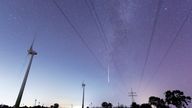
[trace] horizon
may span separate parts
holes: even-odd
[[[29,60],[29,55],[26,53],[35,37],[33,49],[39,54],[34,57],[20,105],[34,106],[35,99],[42,105],[49,106],[57,102],[61,106],[68,105],[81,106],[82,102],[82,95],[83,91],[81,84],[85,81],[85,105],[99,106],[104,101],[111,102],[115,107],[119,103],[128,106],[132,103],[129,93],[132,89],[137,95],[134,100],[139,104],[148,102],[148,97],[153,96],[157,96],[163,98],[163,93],[167,90],[181,90],[187,95],[192,96],[191,88],[189,84],[192,80],[191,66],[192,62],[192,48],[191,23],[192,15],[191,11],[192,1],[187,0],[183,1],[177,0],[172,1],[152,0],[145,1],[137,0],[97,0],[38,0],[17,0],[13,1],[9,0],[0,0],[0,67],[0,82],[1,88],[0,97],[0,103],[13,106],[17,98]]]

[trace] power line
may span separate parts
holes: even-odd
[[[94,18],[96,25],[97,28],[101,36],[102,35],[103,36],[102,39],[105,45],[105,48],[108,50],[110,47],[111,46],[108,39],[107,38],[105,31],[104,33],[104,28],[103,27],[100,18],[99,20],[99,16],[95,8],[95,6],[93,2],[94,1],[88,0],[84,0],[91,14]],[[109,78],[109,70],[108,73],[108,83],[110,81]],[[127,36],[124,37],[127,39]],[[108,64],[109,66],[109,63]]]
[[[150,38],[149,43],[147,50],[147,53],[145,58],[144,65],[142,70],[140,79],[139,83],[139,87],[140,87],[140,83],[142,82],[144,75],[145,71],[148,61],[151,49],[152,45],[152,43],[156,29],[158,19],[161,7],[162,3],[161,4],[161,0],[158,0],[157,9],[157,10],[155,14],[155,18],[153,22],[152,30]]]
[[[95,22],[97,23],[97,27],[102,33],[104,38],[104,40],[107,46],[107,50],[110,46],[110,44],[105,32],[104,31],[103,25],[102,24],[99,18],[99,16],[96,11],[95,9],[94,2],[93,4],[92,0],[88,0],[87,2],[87,0],[85,0],[85,1],[87,5],[91,12],[92,9],[95,16]],[[88,1],[89,1],[91,6],[90,8],[89,4]],[[92,15],[93,15],[93,14],[92,13]],[[100,28],[101,29],[99,29],[99,28]]]
[[[159,71],[160,68],[162,64],[166,58],[174,44],[177,39],[180,35],[179,35],[181,32],[184,26],[189,18],[190,14],[192,10],[192,8],[190,9],[189,10],[189,11],[183,21],[181,25],[178,29],[175,36],[171,42],[163,56],[158,65],[157,70],[152,74],[151,81]]]
[[[64,17],[69,24],[70,24],[72,28],[79,38],[84,45],[96,60],[100,66],[104,69],[106,69],[102,64],[93,51],[89,46],[88,44],[83,37],[78,31],[69,18],[62,9],[57,3],[56,0],[52,0],[53,2]]]
[[[102,41],[103,41],[105,48],[106,50],[108,48],[108,44],[107,46],[106,41],[104,37],[105,37],[105,34],[102,34],[104,32],[101,32],[101,30],[97,21],[97,20],[94,15],[96,14],[94,14],[95,12],[93,14],[92,9],[89,4],[87,0],[84,0],[89,10],[89,11],[94,18],[96,25],[97,28],[100,34],[99,36],[100,36]],[[101,36],[103,35],[103,37]]]
[[[105,46],[106,52],[107,52],[107,56],[109,56],[109,51],[108,53],[110,46],[110,44],[104,31],[104,29],[97,13],[95,9],[94,3],[90,0],[84,0],[89,10],[89,11],[94,19],[94,20],[96,24],[96,26],[100,34],[100,36]],[[109,61],[107,60],[108,63],[107,64],[108,69],[107,70],[107,74],[108,78],[107,76],[108,82],[109,84],[110,80],[110,76],[109,78],[110,71],[108,70],[109,68]]]

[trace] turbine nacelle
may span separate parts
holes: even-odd
[[[28,54],[35,55],[37,55],[37,52],[33,50],[33,46],[35,39],[34,39],[29,50],[28,49]]]
[[[85,87],[86,86],[84,82],[82,83],[82,87]]]
[[[31,48],[28,50],[28,54],[34,55],[38,55],[36,54],[38,53]]]

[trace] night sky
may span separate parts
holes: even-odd
[[[135,102],[142,103],[147,102],[149,96],[156,96],[163,97],[163,93],[167,90],[178,89],[184,91],[185,94],[192,96],[191,84],[192,80],[192,35],[192,15],[191,11],[192,5],[192,0],[97,0],[54,0],[17,0],[0,0],[0,98],[0,104],[7,104],[13,106],[17,97],[25,72],[29,59],[27,54],[27,50],[30,46],[34,37],[36,37],[34,47],[38,54],[34,59],[23,96],[21,105],[34,105],[36,99],[42,105],[48,106],[55,103],[59,103],[61,107],[70,107],[72,103],[74,107],[81,106],[82,92],[81,82],[86,82],[85,105],[99,106],[104,101],[110,102],[114,105],[120,104],[131,105],[131,98],[128,96],[131,89],[139,95],[135,98]]]

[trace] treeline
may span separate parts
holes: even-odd
[[[165,96],[164,99],[158,98],[160,97],[153,96],[149,97],[148,103],[138,104],[135,102],[134,102],[129,106],[131,107],[129,107],[122,105],[115,107],[111,104],[113,103],[107,102],[102,102],[101,106],[99,107],[90,107],[93,108],[171,108],[173,106],[177,108],[187,108],[187,107],[191,102],[192,98],[189,96],[185,96],[185,95],[182,91],[178,90],[173,90],[171,91],[169,90],[165,92],[164,95]],[[40,106],[26,107],[28,106],[19,107],[22,108],[59,108],[59,104],[58,103],[54,103],[56,104],[50,106],[50,107]],[[7,105],[0,105],[0,108],[13,108],[15,107],[11,107]],[[86,107],[86,108],[90,108],[88,107],[90,106]]]
[[[149,97],[148,103],[138,104],[135,102],[132,103],[130,107],[131,108],[171,108],[171,106],[175,106],[177,108],[187,108],[187,107],[191,101],[192,98],[189,96],[185,96],[185,95],[182,91],[178,90],[175,90],[171,91],[169,90],[165,92],[164,95],[165,96],[164,99],[158,98],[160,97],[153,96]],[[102,108],[113,108],[113,105],[110,103],[104,102],[101,104]],[[128,108],[125,106],[119,106],[116,108]]]
[[[49,108],[51,107],[47,107],[38,105],[39,106],[33,106],[27,107],[29,106],[23,106],[19,108]],[[0,105],[0,108],[15,108],[12,106],[4,105]]]
[[[51,107],[43,106],[39,106],[41,105],[36,106],[32,106],[28,107],[29,106],[23,106],[19,108],[59,108],[59,104],[58,103],[54,103],[56,104],[49,106]],[[14,108],[14,106],[2,105],[0,105],[0,108]]]
[[[186,107],[190,104],[188,103],[191,103],[191,97],[189,96],[185,96],[185,95],[182,91],[178,90],[175,90],[171,91],[169,90],[165,92],[164,95],[164,99],[162,99],[158,97],[153,96],[149,97],[149,99],[148,103],[145,103],[140,105],[136,103],[132,103],[131,108],[153,108],[151,107],[160,108],[171,108],[171,106],[175,106],[177,108],[188,108]]]

